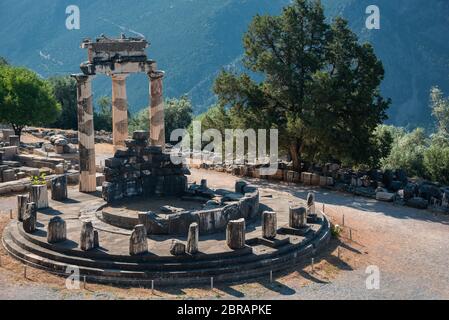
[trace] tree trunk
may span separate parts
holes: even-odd
[[[15,135],[19,136],[19,142],[20,140],[21,134],[23,127],[24,126],[19,126],[12,124],[11,124],[15,133]]]
[[[293,167],[295,171],[299,172],[301,168],[300,153],[299,154],[300,147],[298,143],[296,142],[291,142],[289,149],[289,153],[293,163]]]

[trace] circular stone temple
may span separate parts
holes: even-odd
[[[52,182],[54,196],[49,199],[47,193],[41,193],[46,206],[37,206],[32,197],[18,196],[18,219],[13,221],[4,229],[2,244],[12,256],[32,266],[67,276],[77,266],[82,277],[94,282],[143,286],[152,284],[160,286],[202,284],[210,282],[211,276],[215,282],[241,281],[261,277],[290,268],[314,255],[325,246],[330,238],[330,224],[325,215],[317,210],[312,197],[306,202],[296,198],[294,207],[286,198],[261,197],[261,192],[268,192],[245,181],[237,181],[231,189],[215,188],[205,180],[197,184],[188,182],[189,169],[183,164],[175,164],[164,149],[162,89],[162,72],[156,71],[154,61],[148,60],[144,50],[148,46],[145,40],[128,38],[112,39],[103,37],[94,42],[87,40],[81,46],[89,50],[89,61],[81,65],[83,73],[75,76],[78,81],[79,144],[80,164],[80,189],[68,189],[64,179]],[[109,74],[113,80],[114,156],[105,161],[104,180],[100,193],[96,186],[95,175],[96,170],[93,134],[92,101],[90,78],[97,73]],[[127,133],[125,75],[135,72],[146,72],[150,75],[152,101],[150,116],[151,132],[137,131],[130,140]]]

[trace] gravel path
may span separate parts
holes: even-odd
[[[293,299],[449,299],[449,272],[447,268],[449,264],[449,217],[368,199],[331,192],[321,189],[315,189],[317,202],[326,204],[326,212],[336,223],[341,222],[343,213],[345,217],[345,225],[352,228],[355,243],[351,243],[342,250],[351,253],[353,257],[338,273],[336,277],[326,282],[310,277],[306,286],[295,278],[286,278],[276,286],[264,285],[260,288],[254,290],[251,286],[243,285],[237,289],[227,289],[222,297],[232,298]],[[22,283],[10,280],[12,275],[0,268],[0,299],[84,299],[83,293],[60,291],[44,284],[30,282]],[[289,193],[304,200],[310,190],[300,186],[275,183],[254,180],[253,182],[261,187]],[[192,170],[193,179],[201,177],[208,179],[210,185],[231,187],[236,179],[229,175],[206,171]],[[380,290],[368,290],[365,283],[368,276],[365,272],[367,266],[376,265],[380,271]],[[1,198],[2,209],[14,205],[14,200]]]

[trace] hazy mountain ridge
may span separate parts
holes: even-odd
[[[277,14],[289,0],[187,0],[117,1],[59,0],[21,1],[3,0],[0,4],[0,27],[3,44],[0,48],[0,56],[4,56],[14,64],[22,64],[45,76],[78,72],[78,64],[86,59],[86,52],[78,47],[84,37],[94,38],[101,33],[111,36],[117,36],[122,32],[134,36],[142,34],[152,43],[148,51],[150,57],[158,61],[160,68],[166,71],[165,96],[174,97],[187,93],[191,96],[197,112],[203,111],[215,101],[210,88],[217,73],[223,67],[233,66],[240,70],[238,61],[242,54],[242,35],[251,19],[257,13]],[[449,94],[449,2],[444,0],[376,0],[381,12],[381,30],[366,30],[365,25],[365,8],[373,2],[362,0],[322,0],[331,16],[340,14],[349,20],[352,28],[365,40],[372,42],[386,69],[386,77],[383,87],[384,95],[392,98],[391,121],[399,125],[429,123],[430,113],[428,107],[428,92],[432,85],[438,85]],[[148,84],[145,75],[135,75],[128,80],[128,94],[131,108],[134,112],[146,105],[148,100]],[[76,3],[81,9],[81,30],[70,31],[65,28],[65,7]],[[110,79],[99,77],[94,83],[95,97],[111,93]]]

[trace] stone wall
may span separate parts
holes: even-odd
[[[181,195],[187,190],[187,179],[184,174],[185,170],[182,164],[173,164],[169,154],[163,153],[161,146],[148,146],[148,132],[138,131],[133,134],[133,139],[129,139],[125,141],[126,149],[118,150],[113,157],[105,160],[103,191],[103,197],[105,201],[111,202],[135,196],[168,195]]]

